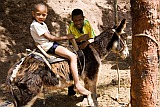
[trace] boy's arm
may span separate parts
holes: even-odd
[[[70,41],[72,44],[72,45],[75,49],[77,52],[79,49],[79,48],[77,44],[75,39],[71,39]]]
[[[63,36],[57,37],[52,35],[48,32],[45,33],[41,36],[43,36],[47,39],[51,41],[58,41],[65,40],[69,40],[74,38],[74,35],[70,34]]]
[[[76,39],[77,42],[84,41],[86,41],[87,43],[86,44],[92,43],[94,40],[95,35],[96,36],[92,27],[88,20],[86,22],[86,26],[85,24],[87,32],[86,33],[88,32],[88,34],[85,34],[80,37],[81,38]],[[88,41],[89,42],[87,42],[87,41]]]
[[[84,35],[80,37],[77,39],[76,38],[76,42],[78,42],[78,43],[82,41],[89,41],[87,42],[92,43],[94,40],[94,36],[93,38],[89,38],[89,34],[84,34]]]
[[[93,42],[94,42],[94,40],[95,36],[96,36],[94,31],[90,23],[88,21],[88,23],[90,27],[89,31],[90,29],[89,34],[89,36],[87,42],[89,44]]]
[[[96,35],[93,28],[90,23],[89,20],[87,24],[87,25],[89,29],[88,28],[89,35],[89,39],[91,39],[95,37]]]
[[[90,39],[80,45],[79,46],[80,49],[82,49],[86,48],[87,45],[95,41],[94,40],[93,38]]]
[[[89,39],[89,35],[87,34],[85,34],[80,37],[76,39],[77,44],[78,43],[82,41],[87,41]]]

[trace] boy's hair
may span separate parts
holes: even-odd
[[[73,20],[73,16],[82,15],[82,17],[84,17],[83,12],[81,9],[74,9],[72,12],[72,18]]]
[[[34,4],[32,10],[32,11],[36,11],[37,5],[43,5],[47,7],[48,8],[47,4],[43,2],[39,2],[39,3]]]

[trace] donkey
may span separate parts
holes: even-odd
[[[47,93],[51,93],[57,89],[62,89],[68,87],[70,87],[68,91],[68,94],[73,94],[72,91],[73,79],[71,74],[70,71],[68,60],[65,60],[57,62],[51,64],[52,70],[48,67],[45,62],[35,57],[37,56],[33,51],[32,53],[23,58],[18,62],[13,65],[8,72],[8,74],[6,80],[6,85],[15,99],[15,106],[17,107],[21,106],[30,107],[33,105],[37,98],[44,98]],[[126,38],[124,36],[123,31],[126,26],[126,19],[123,19],[119,25],[119,26],[114,29],[115,30],[109,29],[105,30],[99,35],[95,37],[94,42],[90,44],[83,50],[85,62],[81,64],[85,65],[83,70],[79,70],[79,74],[82,79],[84,82],[85,88],[91,91],[92,93],[91,97],[85,97],[83,98],[88,100],[88,105],[96,107],[98,107],[97,95],[96,91],[97,86],[98,74],[100,70],[101,66],[101,62],[111,51],[117,54],[122,58],[125,59],[129,54],[126,42]]]

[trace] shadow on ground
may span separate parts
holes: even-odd
[[[34,105],[34,107],[45,107],[43,106],[47,107],[51,107],[52,104],[52,107],[77,107],[75,105],[79,102],[83,101],[82,100],[82,97],[78,97],[65,95],[61,94],[55,94],[49,97],[45,100],[46,104],[44,106],[43,101],[44,100],[37,100]]]

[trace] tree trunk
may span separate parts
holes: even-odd
[[[134,107],[156,107],[157,101],[157,89],[158,81],[157,83],[158,69],[158,58],[157,49],[158,47],[156,42],[160,41],[159,40],[159,31],[157,23],[157,11],[159,3],[159,0],[130,0],[131,4],[132,25],[132,35],[133,33],[132,40],[132,57],[131,76],[131,106]],[[156,41],[152,40],[155,39]]]

